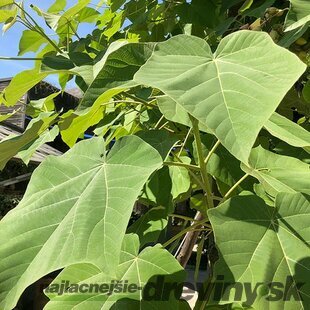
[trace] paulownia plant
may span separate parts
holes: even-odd
[[[187,309],[195,305],[187,303],[181,293],[189,263],[195,265],[195,281],[203,276],[203,285],[195,285],[199,295],[194,309],[309,309],[310,299],[309,217],[310,211],[310,143],[309,124],[310,110],[309,37],[310,3],[306,1],[183,1],[117,0],[99,1],[95,5],[88,0],[78,0],[70,8],[65,0],[57,0],[46,10],[35,6],[25,7],[21,1],[5,0],[0,3],[0,21],[5,32],[19,22],[25,27],[20,39],[18,56],[1,60],[34,60],[34,68],[18,73],[0,95],[0,103],[11,108],[31,88],[50,75],[57,74],[62,91],[72,84],[80,90],[82,97],[75,109],[68,110],[55,108],[54,100],[59,93],[27,103],[27,115],[32,119],[23,133],[0,142],[0,169],[17,156],[28,164],[35,149],[59,137],[69,148],[62,156],[49,156],[34,172],[21,202],[0,221],[0,310],[10,310],[14,308],[27,288],[41,278],[53,272],[57,273],[45,292],[49,300],[44,309]],[[117,283],[136,285],[136,290],[124,289],[96,292],[82,291],[75,288]],[[79,34],[87,22],[89,33],[85,38]],[[15,112],[0,116],[0,121],[9,121]],[[165,284],[154,294],[158,280]]]

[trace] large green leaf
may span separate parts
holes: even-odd
[[[299,193],[279,193],[276,198],[275,207],[271,207],[265,204],[263,200],[251,194],[234,197],[217,208],[207,211],[213,227],[220,257],[215,266],[215,275],[218,279],[217,297],[221,296],[219,289],[223,283],[239,283],[236,287],[236,297],[243,290],[239,300],[259,310],[267,309],[274,310],[281,309],[286,310],[307,309],[310,302],[309,290],[310,266],[309,253],[310,231],[309,223],[310,217],[310,197]],[[234,301],[235,290],[231,289],[229,298],[224,295],[229,295],[229,288],[225,287],[226,291],[219,303],[230,303]],[[289,300],[283,301],[285,291]],[[244,293],[249,292],[250,287],[254,295]],[[273,283],[270,291],[267,285]],[[268,301],[267,296],[274,298]],[[213,297],[213,301],[220,298]],[[240,284],[245,289],[240,288]]]
[[[135,75],[134,80],[139,83],[151,86],[159,89],[183,106],[187,112],[191,114],[214,132],[221,142],[232,154],[243,162],[247,162],[251,149],[260,130],[272,114],[286,93],[298,78],[305,71],[305,66],[295,55],[273,43],[272,39],[265,33],[246,31],[240,31],[225,37],[220,43],[215,53],[211,52],[210,46],[202,39],[195,37],[183,35],[179,35],[157,45],[153,54]],[[286,65],[282,66],[284,60]]]
[[[14,0],[2,0],[0,6],[1,9],[6,6],[14,3]]]
[[[289,31],[297,28],[304,25],[305,24],[310,21],[310,2],[307,0],[290,0],[291,3],[289,11],[286,17],[285,23],[285,27],[286,27],[285,31]]]
[[[171,275],[175,274],[174,279],[179,281],[184,279],[185,273],[175,258],[168,252],[159,245],[146,248],[139,254],[139,240],[137,235],[127,235],[124,239],[123,246],[120,257],[120,263],[115,277],[111,277],[107,272],[85,265],[68,266],[51,285],[55,284],[59,284],[64,280],[74,283],[89,283],[96,284],[109,283],[113,280],[125,282],[127,280],[129,284],[134,284],[139,287],[144,288],[148,281],[155,275]],[[78,310],[87,309],[110,309],[116,301],[126,298],[140,301],[142,298],[142,289],[135,292],[127,292],[113,293],[111,296],[106,293],[93,294],[89,293],[81,294],[68,293],[58,297],[54,294],[49,294],[51,300],[47,305],[45,309],[49,310],[56,309],[74,309]]]
[[[102,59],[99,64],[95,65],[94,72],[95,79],[90,85],[83,98],[80,105],[85,108],[91,106],[98,97],[107,90],[111,88],[118,88],[125,89],[133,85],[132,80],[134,75],[150,56],[153,50],[154,44],[150,43],[143,44],[135,43],[131,43],[127,44],[115,44],[109,51],[108,56]]]
[[[96,23],[99,15],[100,17],[100,13],[96,10],[94,8],[86,7],[82,9],[77,16],[77,21],[81,23]]]
[[[19,297],[26,287],[44,275],[72,264],[79,263],[92,263],[100,269],[113,275],[117,266],[123,237],[131,214],[133,205],[149,175],[162,164],[162,159],[156,150],[136,136],[129,136],[116,143],[110,152],[106,155],[104,139],[100,138],[95,138],[81,142],[61,157],[50,157],[45,160],[34,173],[23,199],[18,206],[0,221],[0,309],[8,310],[14,307]]]
[[[273,135],[277,137],[291,145],[297,147],[301,147],[305,148],[310,153],[310,133],[302,127],[297,124],[278,114],[274,113],[271,117],[266,123],[264,127]]]
[[[267,193],[273,196],[276,196],[277,192],[304,192],[310,195],[310,166],[307,164],[295,158],[279,155],[266,150],[260,146],[252,150],[248,165],[242,164],[241,167],[245,172],[250,174],[259,180],[264,187]]]

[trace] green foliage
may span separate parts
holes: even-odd
[[[309,22],[310,20],[310,5],[308,1],[306,0],[290,0],[291,4],[290,9],[287,15],[285,23],[286,28],[286,32],[297,28]]]
[[[33,119],[23,133],[0,142],[0,167],[1,171],[15,155],[28,164],[33,152],[45,143],[61,139],[70,149],[63,156],[47,158],[34,172],[23,199],[0,221],[0,309],[7,310],[14,308],[25,289],[45,275],[62,270],[48,288],[64,282],[99,284],[124,280],[142,287],[140,291],[109,294],[45,291],[49,301],[44,309],[189,309],[188,303],[180,300],[180,291],[164,300],[164,288],[156,301],[147,299],[146,288],[159,275],[169,284],[178,283],[181,290],[185,276],[184,270],[194,246],[198,241],[195,274],[197,278],[204,253],[208,260],[208,274],[196,305],[197,309],[307,309],[309,302],[309,262],[310,128],[309,120],[310,58],[309,1],[289,1],[188,1],[120,0],[98,1],[96,6],[88,0],[70,1],[57,0],[46,12],[35,6],[25,10],[22,3],[7,0],[0,3],[0,20],[6,31],[18,21],[25,26],[19,45],[19,56],[34,51],[34,68],[17,74],[0,95],[1,104],[11,107],[36,84],[51,74],[57,74],[63,90],[71,78],[82,93],[79,105],[72,110],[56,110],[55,99],[59,92],[29,103],[25,113]],[[218,278],[226,283],[250,285],[257,295],[251,301],[244,290],[238,299],[226,286],[223,295],[217,296]],[[297,298],[268,300],[274,283],[285,286],[287,278],[291,280],[290,294]],[[93,31],[83,38],[79,33],[80,23],[91,23]],[[14,113],[0,114],[0,122],[9,120]],[[12,202],[7,196],[0,196],[5,207]],[[85,141],[85,133],[97,136]],[[46,35],[46,29],[55,34],[51,37]]]
[[[305,66],[293,55],[287,51],[276,46],[266,34],[254,32],[240,31],[224,38],[213,55],[209,46],[202,39],[186,36],[178,36],[157,45],[155,52],[147,62],[138,72],[134,78],[139,83],[158,88],[173,99],[213,132],[225,147],[239,160],[246,162],[249,156],[250,151],[260,130],[268,119],[292,84],[305,71]],[[285,67],[281,67],[281,61],[284,57],[287,62]],[[267,87],[272,84],[274,93],[270,94]]]
[[[139,244],[137,235],[129,234],[124,237],[119,264],[117,271],[116,276],[121,282],[126,280],[130,283],[135,283],[139,286],[143,286],[152,276],[161,275],[169,275],[174,274],[174,280],[179,281],[184,279],[185,273],[172,255],[165,250],[159,245],[152,247],[147,247],[138,254]],[[48,296],[52,299],[46,309],[64,309],[69,302],[70,306],[79,309],[87,309],[91,308],[102,309],[109,309],[119,300],[126,298],[142,302],[140,292],[133,293],[123,293],[116,296],[104,294],[99,295],[77,294],[69,294],[60,298],[56,295]],[[115,278],[103,272],[88,265],[73,265],[63,270],[61,274],[56,278],[55,283],[61,283],[62,279],[70,280],[74,279],[74,281],[86,283],[108,283]],[[87,277],[81,277],[83,273],[87,273]],[[95,297],[95,301],[90,300]],[[79,278],[75,277],[80,274]]]
[[[277,307],[285,309],[306,309],[309,302],[309,283],[307,279],[309,262],[305,254],[309,252],[309,244],[310,230],[308,226],[310,202],[309,196],[298,193],[294,194],[281,193],[276,196],[275,206],[271,207],[267,205],[259,198],[250,193],[243,193],[218,207],[208,211],[210,220],[214,228],[215,237],[220,251],[220,257],[215,269],[218,275],[226,274],[230,282],[250,283],[254,286],[260,283],[268,283],[272,282],[285,283],[289,275],[294,283],[305,283],[302,287],[291,285],[292,294],[302,296],[302,300],[277,301]],[[264,298],[254,300],[253,304],[249,303],[248,297],[243,294],[241,298],[242,302],[257,309],[268,307],[269,302]],[[234,301],[232,294],[228,300]],[[234,239],[230,238],[233,233]],[[263,292],[262,285],[260,289]]]
[[[1,301],[1,308],[7,307],[11,309],[17,301],[16,297],[29,285],[44,275],[69,265],[84,262],[92,263],[102,270],[114,276],[117,268],[122,242],[131,212],[130,208],[139,194],[143,185],[153,171],[161,165],[161,159],[158,152],[139,138],[132,136],[125,138],[114,146],[107,156],[105,152],[104,141],[98,138],[80,143],[60,158],[50,158],[38,168],[22,201],[1,223],[1,244],[7,244],[0,248],[1,263],[4,269],[9,270],[18,265],[25,266],[16,270],[9,277],[9,282],[5,271],[2,275],[0,287],[1,292],[6,292],[7,297]],[[61,255],[55,261],[54,256],[56,248]],[[98,255],[98,246],[100,242],[103,255]],[[22,223],[17,230],[13,223],[17,221]],[[28,243],[28,239],[20,238],[24,235],[28,235],[32,243]],[[26,252],[27,256],[17,255],[21,252]],[[35,216],[27,216],[34,211]],[[47,173],[49,178],[43,179]],[[41,264],[43,259],[47,264]],[[143,163],[138,159],[144,158]],[[15,277],[20,279],[15,281]]]

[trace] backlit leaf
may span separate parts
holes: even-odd
[[[46,117],[40,116],[36,119],[35,119],[29,124],[24,133],[18,136],[13,137],[9,138],[4,141],[0,142],[0,170],[2,170],[6,165],[8,161],[18,153],[36,141],[39,136],[48,128],[51,122],[55,119],[56,115],[47,114]]]
[[[44,79],[48,74],[49,73],[39,73],[37,69],[31,69],[33,70],[29,70],[23,71],[14,76],[9,85],[4,91],[5,104],[8,106],[12,106],[16,104],[21,97],[29,90],[34,86]]]
[[[23,55],[24,53],[31,52],[36,52],[41,46],[43,44],[49,42],[42,35],[37,32],[30,30],[24,30],[21,38],[19,44],[19,50],[18,55]]]

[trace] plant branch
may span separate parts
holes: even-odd
[[[190,119],[192,123],[193,127],[193,131],[197,150],[199,165],[201,172],[202,179],[204,184],[204,189],[207,196],[207,207],[209,208],[213,208],[214,206],[212,198],[212,194],[211,187],[209,180],[209,176],[206,169],[206,166],[203,154],[202,148],[202,144],[200,136],[200,133],[198,125],[198,121],[194,117],[190,115]]]
[[[146,106],[151,107],[152,107],[153,109],[154,105],[150,104],[151,103],[145,100],[130,94],[130,93],[124,91],[123,94],[127,97],[134,100],[134,101],[138,101]]]
[[[204,161],[205,163],[205,165],[207,165],[213,153],[214,153],[221,143],[219,140],[218,140],[209,152],[207,156]]]
[[[204,193],[205,191],[207,209],[214,207],[212,196],[211,186],[209,180],[209,176],[207,172],[206,165],[203,154],[202,145],[199,128],[199,122],[193,116],[189,115],[192,125],[196,146],[198,157],[199,166],[202,179],[203,187]],[[194,247],[196,243],[200,232],[198,231],[188,231],[185,236],[180,249],[180,253],[177,255],[177,259],[181,265],[181,266],[185,267],[192,253]],[[204,214],[200,212],[197,212],[195,218],[196,221],[200,221],[205,220]],[[201,223],[200,226],[195,227],[200,229]]]
[[[68,20],[68,23],[69,27],[77,38],[78,39],[80,40],[81,38],[80,37],[74,28],[71,23],[72,22]]]
[[[162,115],[155,125],[154,128],[155,129],[157,129],[164,118],[164,115]]]
[[[182,267],[186,268],[185,267],[192,253],[192,251],[197,241],[200,231],[192,230],[186,233],[183,244],[178,255],[177,254],[177,259]],[[195,221],[199,222],[204,219],[204,215],[200,212],[197,212],[197,213],[194,219]],[[198,229],[201,227],[201,223],[200,225],[195,228],[199,228]]]
[[[201,221],[197,221],[192,225],[186,228],[171,238],[163,244],[163,247],[166,247],[172,243],[183,235],[192,230],[196,230],[198,226],[198,230],[200,225],[201,228],[201,225],[205,224],[206,220],[199,220]],[[210,228],[211,230],[211,227]]]
[[[183,143],[178,154],[178,156],[180,156],[188,139],[192,130],[192,129],[191,127],[188,131]]]
[[[196,171],[200,171],[200,167],[198,167],[198,166],[185,163],[181,162],[176,162],[166,161],[165,160],[164,165],[169,166],[176,166],[183,167],[187,169],[195,170]]]
[[[12,57],[0,56],[0,60],[16,60],[31,61],[41,60],[44,58],[30,58],[16,57]]]
[[[246,174],[237,181],[228,191],[224,196],[221,202],[223,202],[229,198],[234,191],[249,175],[247,172]]]
[[[36,28],[36,31],[50,43],[59,53],[62,53],[61,49],[47,36],[39,25],[25,9],[17,3],[15,1],[14,3],[25,15],[26,16],[32,21]]]

